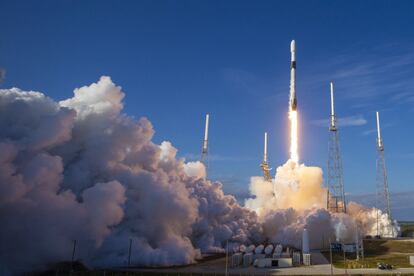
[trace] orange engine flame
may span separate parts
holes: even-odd
[[[291,135],[290,140],[290,159],[296,163],[297,165],[299,160],[298,149],[298,118],[297,111],[290,110],[289,113],[290,125],[291,129],[290,134]]]

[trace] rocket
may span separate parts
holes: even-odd
[[[203,142],[202,153],[207,153],[208,147],[208,138],[209,122],[209,114],[206,114],[205,125],[205,129],[204,138]]]
[[[206,159],[208,152],[208,139],[209,121],[209,114],[206,114],[205,124],[205,128],[203,144],[202,149],[201,157],[201,161],[203,164],[206,160]]]
[[[381,135],[380,122],[379,113],[377,110],[376,114],[377,128],[377,137],[378,149],[381,151],[385,150],[384,149],[384,147]]]
[[[290,88],[290,95],[289,104],[290,110],[295,111],[297,107],[296,88],[296,60],[295,53],[296,49],[295,40],[293,40],[292,39],[290,48],[291,52],[291,69]]]

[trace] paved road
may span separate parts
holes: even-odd
[[[229,269],[228,275],[241,276],[251,276],[258,275],[256,276],[285,275],[331,275],[331,270],[330,265],[314,265],[316,266],[304,267],[299,267],[279,269],[259,269],[255,268],[239,269]],[[198,275],[203,274],[206,276],[221,275],[225,273],[224,269],[212,269],[208,270],[198,269],[164,269],[160,270],[154,269],[125,269],[124,271],[144,272],[159,273],[159,275],[180,276],[188,276],[193,273]],[[414,268],[402,268],[389,271],[374,269],[348,269],[345,273],[345,269],[338,269],[334,268],[332,273],[335,275],[354,275],[385,274],[400,275],[405,274],[410,275],[414,275]]]
[[[246,267],[229,268],[228,271],[229,275],[250,276],[258,275],[262,276],[279,275],[331,275],[331,265],[321,253],[317,252],[312,252],[312,260],[317,265],[286,268],[280,269],[258,268],[252,266]],[[193,273],[202,274],[212,276],[225,275],[225,258],[221,258],[194,265],[183,267],[159,269],[127,269],[131,271],[156,272],[171,276],[189,276]],[[388,270],[370,269],[346,269],[332,268],[332,274],[336,275],[355,274],[363,275],[370,274],[409,274],[414,275],[414,267],[412,268],[403,268],[386,271]]]
[[[299,267],[279,269],[259,269],[255,268],[239,269],[229,269],[228,275],[252,276],[256,275],[260,276],[281,275],[331,275],[331,270],[330,265],[314,265],[316,266],[304,267]],[[123,271],[145,272],[149,272],[153,273],[157,272],[164,275],[177,276],[181,274],[183,276],[188,276],[194,273],[208,275],[224,275],[224,269],[212,269],[208,270],[198,269],[164,269],[160,270],[154,269],[126,269]],[[402,274],[414,275],[414,268],[402,268],[389,271],[374,269],[349,269],[346,271],[343,269],[338,269],[334,268],[332,274],[335,275],[353,275],[386,274],[391,274],[395,275]]]

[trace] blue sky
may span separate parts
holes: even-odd
[[[300,116],[300,157],[305,164],[326,167],[328,130],[320,123],[329,116],[329,80],[335,82],[336,108],[339,119],[344,168],[345,188],[348,194],[366,194],[375,191],[375,110],[381,112],[390,190],[397,195],[413,191],[414,169],[413,120],[414,110],[414,2],[410,1],[79,1],[0,1],[0,14],[2,21],[0,44],[0,67],[6,69],[6,78],[1,87],[19,87],[23,89],[41,91],[59,101],[72,96],[73,89],[97,81],[101,75],[109,75],[126,93],[125,112],[136,117],[147,116],[155,126],[155,142],[170,140],[179,150],[180,156],[194,157],[199,155],[203,134],[204,114],[210,112],[210,176],[223,181],[225,190],[240,196],[246,193],[250,176],[260,174],[263,131],[269,131],[269,155],[271,166],[276,167],[285,162],[288,156],[287,115],[290,58],[289,47],[291,38],[297,41],[297,91]]]

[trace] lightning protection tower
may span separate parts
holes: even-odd
[[[264,135],[264,153],[263,160],[260,166],[261,166],[263,173],[265,181],[267,181],[271,182],[272,180],[272,178],[270,174],[270,169],[268,164],[267,147],[267,132],[265,132]]]
[[[376,112],[377,128],[377,149],[376,172],[376,197],[377,219],[377,235],[381,235],[379,227],[379,214],[380,210],[388,215],[388,218],[392,221],[390,206],[390,199],[388,187],[388,181],[384,155],[384,146],[381,135],[380,125],[379,112]],[[386,235],[390,233],[394,237],[394,230],[391,224],[391,229],[386,229],[386,231],[390,230],[390,232],[382,233]]]
[[[335,113],[334,106],[333,84],[331,81],[330,85],[331,105],[331,111],[329,133],[328,165],[327,182],[328,189],[327,198],[327,209],[331,212],[341,212],[346,213],[346,203],[344,191],[343,180],[343,175],[342,160],[340,151],[339,138],[338,128],[336,124],[337,120]]]
[[[208,138],[209,120],[209,114],[206,114],[205,125],[205,130],[203,144],[202,146],[201,161],[207,168],[207,164],[208,150]]]

